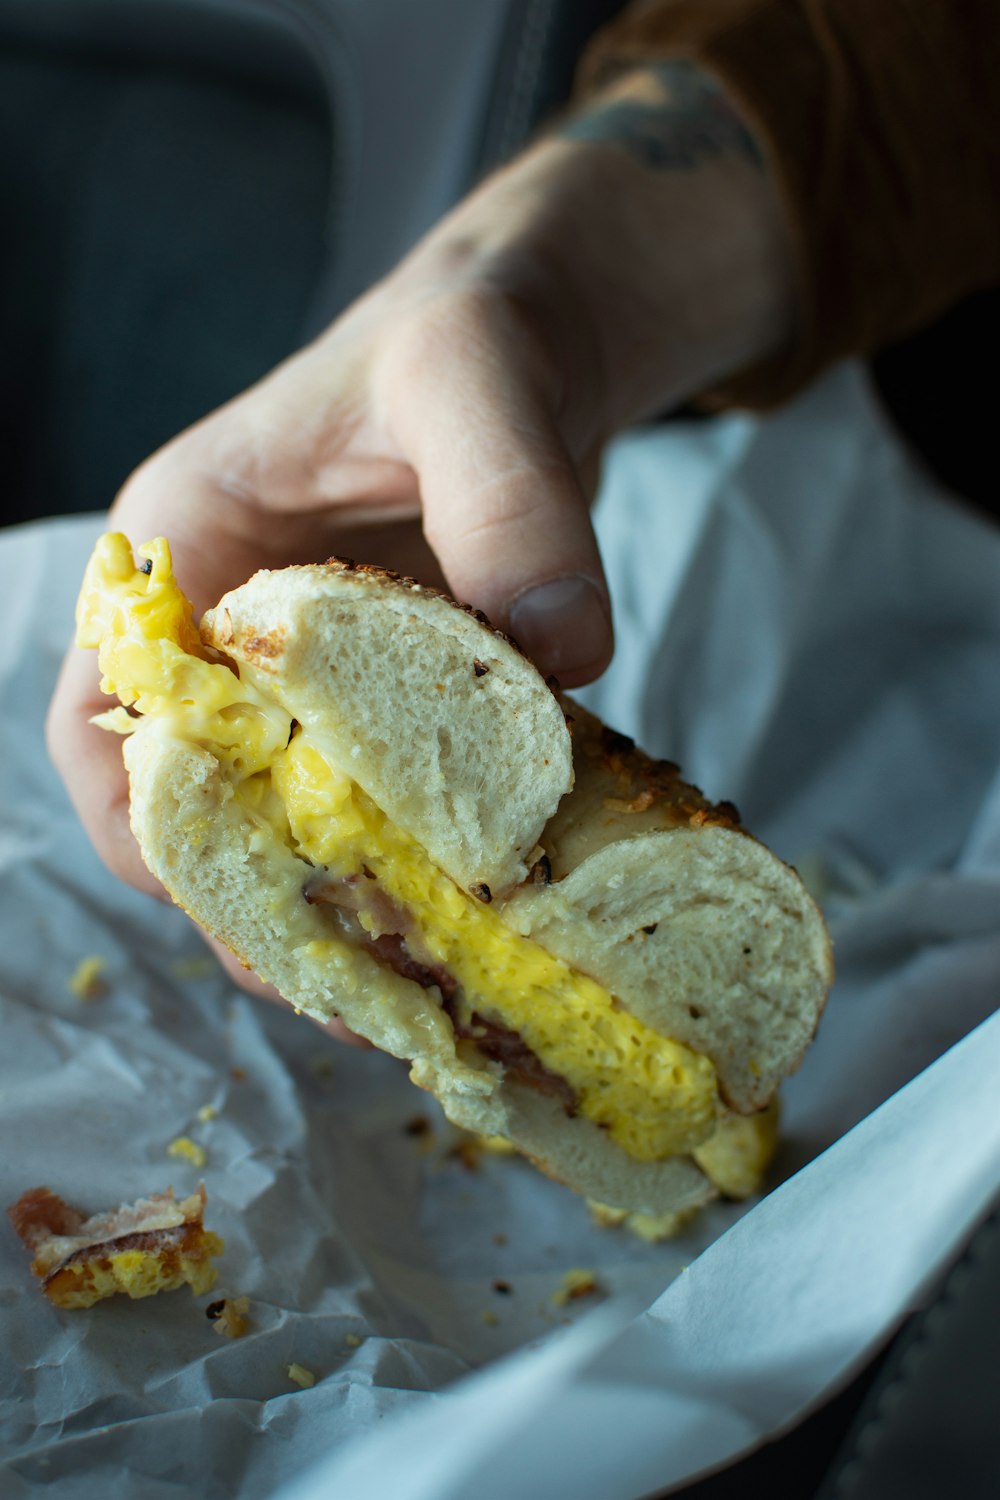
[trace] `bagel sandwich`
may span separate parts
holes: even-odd
[[[132,825],[146,863],[177,903],[300,1011],[344,1024],[409,1064],[413,1081],[436,1096],[455,1125],[506,1139],[548,1173],[598,1203],[640,1214],[680,1213],[705,1201],[724,1186],[726,1140],[752,1155],[755,1117],[769,1140],[777,1085],[800,1061],[816,1026],[833,973],[825,923],[795,873],[741,828],[735,807],[710,803],[668,762],[654,761],[564,696],[484,616],[413,580],[344,560],[258,573],[195,623],[162,538],[142,547],[137,559],[125,537],[109,533],[96,544],[78,604],[78,643],[98,649],[103,689],[122,703],[95,721],[124,735]]]

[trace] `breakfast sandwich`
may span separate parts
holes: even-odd
[[[97,722],[124,735],[133,828],[147,864],[177,902],[298,1009],[322,1020],[338,1014],[351,1029],[410,1064],[412,1080],[437,1095],[452,1122],[482,1134],[505,1137],[552,1176],[605,1205],[649,1214],[681,1211],[714,1195],[711,1142],[728,1118],[763,1112],[813,1036],[831,978],[830,945],[821,916],[795,873],[741,828],[735,807],[708,802],[669,762],[653,761],[556,690],[486,618],[411,580],[342,560],[257,574],[195,623],[162,539],[141,548],[137,559],[125,537],[108,534],[96,546],[78,606],[78,642],[98,649],[104,690],[121,701]]]

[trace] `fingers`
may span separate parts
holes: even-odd
[[[412,553],[419,509],[423,534],[453,593],[487,611],[495,623],[508,630],[541,667],[569,688],[594,678],[606,666],[612,651],[611,610],[583,484],[559,419],[560,392],[532,337],[511,303],[495,296],[449,298],[446,319],[410,318],[405,336],[381,346],[394,352],[368,365],[367,413],[340,424],[338,399],[346,412],[341,363],[318,346],[161,451],[131,477],[109,517],[137,546],[157,534],[168,534],[182,585],[199,612],[261,567],[318,560],[336,551],[431,580],[430,553]],[[107,708],[93,654],[73,649],[65,660],[46,726],[50,752],[97,852],[117,876],[163,900],[166,894],[144,866],[128,822],[128,790],[119,737],[93,727],[88,719]],[[219,957],[240,987],[285,1004],[225,950]],[[379,518],[403,523],[404,552],[386,550]],[[338,1040],[368,1046],[336,1020],[319,1025]]]
[[[591,680],[607,666],[613,647],[610,603],[583,484],[552,417],[553,401],[523,333],[502,304],[470,303],[422,330],[394,362],[390,394],[392,431],[418,474],[426,534],[455,595],[484,609],[494,623],[507,629],[545,673],[554,673],[566,687]]]
[[[49,754],[65,784],[75,808],[100,858],[117,877],[161,900],[169,899],[162,886],[146,869],[130,827],[128,779],[122,759],[122,738],[90,723],[91,716],[109,709],[112,701],[100,692],[95,653],[73,647],[65,658],[47,718],[46,733]]]

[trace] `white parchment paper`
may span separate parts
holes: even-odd
[[[456,1138],[392,1059],[341,1052],[304,1021],[241,996],[207,963],[185,919],[115,884],[90,851],[42,750],[42,718],[97,520],[46,523],[0,536],[0,1201],[43,1181],[88,1211],[205,1177],[211,1225],[227,1240],[217,1292],[250,1296],[252,1332],[236,1343],[219,1338],[187,1291],[134,1304],[119,1298],[83,1314],[53,1310],[33,1286],[14,1234],[0,1226],[0,1495],[80,1496],[419,1496],[636,1496],[694,1475],[782,1429],[834,1387],[889,1333],[1000,1188],[997,1000],[1000,982],[1000,535],[935,491],[885,429],[860,373],[846,367],[767,424],[740,417],[631,436],[614,449],[598,517],[618,612],[619,654],[590,703],[653,751],[674,756],[711,795],[735,797],[747,822],[821,890],[837,944],[839,979],[813,1050],[785,1091],[785,1123],[773,1194],[754,1208],[717,1204],[671,1245],[650,1247],[592,1225],[583,1204],[518,1161],[484,1158],[473,1172],[450,1152]],[[610,1300],[565,1311],[550,1300],[567,1268],[594,1268]],[[94,953],[106,960],[104,994],[84,1001],[67,987],[79,960]],[[202,1172],[165,1154],[178,1134],[206,1148]],[[286,1375],[293,1360],[317,1376],[301,1391]]]

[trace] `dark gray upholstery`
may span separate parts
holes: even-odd
[[[5,30],[0,7],[0,148],[6,197],[0,311],[4,520],[104,507],[134,465],[173,434],[253,381],[301,341],[314,287],[327,255],[326,214],[331,172],[331,127],[321,80],[281,32],[249,19],[242,28],[243,49],[228,50],[231,28],[192,25],[176,7],[170,47],[158,47],[156,28],[130,39],[64,28]]]
[[[542,114],[568,91],[575,57],[592,27],[616,7],[617,0],[477,0],[366,0],[365,7],[323,0],[0,0],[0,175],[6,196],[0,305],[0,439],[4,476],[0,523],[105,507],[134,466],[163,442],[264,374],[387,268],[486,166],[517,150]]]

